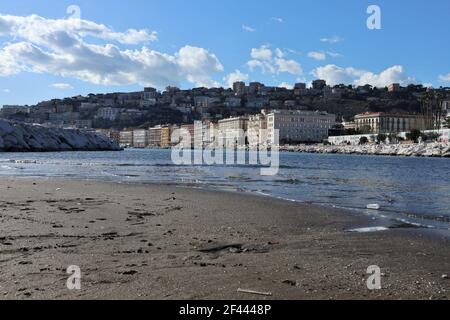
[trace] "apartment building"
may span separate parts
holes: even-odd
[[[264,110],[263,113],[255,115],[249,117],[248,126],[248,139],[249,145],[251,149],[255,149],[259,147],[267,144],[267,117]]]
[[[218,123],[219,134],[222,139],[223,140],[218,142],[227,148],[232,148],[236,146],[241,146],[246,144],[246,132],[248,128],[248,124],[249,118],[245,116],[240,116],[242,117],[237,117],[220,120]]]
[[[279,143],[321,142],[328,138],[328,130],[334,126],[336,122],[336,116],[325,112],[304,111],[290,110],[272,110],[267,116],[267,140],[269,144],[273,145],[278,143],[275,130],[278,130],[279,136]]]
[[[167,148],[171,146],[172,145],[171,140],[171,135],[173,131],[174,130],[178,127],[175,126],[163,126],[161,129],[161,147],[163,148]]]
[[[124,147],[129,147],[133,146],[133,131],[129,130],[127,131],[121,131],[120,134],[120,145]]]
[[[427,130],[426,120],[423,115],[400,113],[363,113],[355,116],[355,120],[356,128],[361,132],[367,134],[378,134],[382,133],[384,134],[410,131],[414,129],[421,130]]]
[[[187,125],[183,125],[180,127],[181,131],[183,134],[181,138],[183,145],[186,149],[189,145],[192,147],[194,147],[195,132],[195,126],[194,124],[191,124]],[[189,134],[185,136],[184,133],[188,133]]]
[[[162,143],[161,136],[162,138],[162,127],[163,126],[159,125],[149,129],[149,146],[154,147],[161,147]]]
[[[148,146],[149,144],[149,134],[148,130],[143,129],[133,130],[133,146],[136,148],[144,148]]]
[[[14,114],[21,113],[29,113],[30,111],[30,109],[29,108],[15,105],[4,105],[0,110],[0,116],[6,117]]]
[[[122,109],[109,107],[106,107],[98,109],[96,116],[96,118],[105,120],[114,121],[119,117],[121,110]]]

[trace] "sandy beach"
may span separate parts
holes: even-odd
[[[450,262],[449,240],[422,229],[398,229],[368,233],[350,233],[348,229],[374,226],[370,219],[340,210],[243,194],[196,190],[167,185],[133,185],[84,181],[2,178],[0,184],[0,299],[446,299],[450,298]],[[367,269],[371,265],[378,265],[382,271],[382,289],[373,291],[366,289]],[[82,268],[81,290],[68,290],[66,268],[74,264]],[[238,289],[272,293],[272,297],[240,293]]]

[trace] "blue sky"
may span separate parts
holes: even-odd
[[[310,0],[233,0],[221,1],[199,0],[127,0],[66,1],[62,0],[22,0],[0,2],[0,104],[32,104],[45,99],[101,92],[140,90],[144,84],[163,88],[167,85],[177,85],[184,88],[198,86],[227,85],[234,80],[260,81],[270,85],[291,85],[297,82],[308,82],[320,76],[332,84],[343,82],[356,85],[366,83],[381,86],[393,81],[404,83],[421,83],[437,87],[450,85],[450,43],[448,35],[450,24],[450,2],[446,0],[415,1]],[[369,16],[366,12],[369,5],[378,5],[381,10],[381,30],[369,30],[365,22]],[[82,27],[64,21],[70,17],[66,12],[70,4],[80,7]]]

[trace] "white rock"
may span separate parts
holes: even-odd
[[[110,140],[106,137],[95,133],[76,130],[67,130],[55,128],[48,128],[23,124],[14,124],[8,121],[0,120],[0,151],[34,152],[59,151],[98,151],[102,150],[107,151],[120,150],[119,146],[114,142]]]

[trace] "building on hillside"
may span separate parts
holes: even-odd
[[[225,99],[225,101],[224,105],[229,108],[237,108],[241,107],[242,103],[242,99],[238,97],[229,97]]]
[[[355,116],[356,129],[362,133],[373,134],[383,134],[403,132],[414,130],[427,130],[426,124],[427,122],[423,115],[400,113],[363,113]]]
[[[0,116],[5,117],[20,113],[30,113],[30,108],[21,106],[13,105],[4,105],[2,109],[0,109]]]
[[[144,89],[143,96],[143,100],[148,100],[152,99],[157,98],[157,89],[151,87],[147,87],[145,88]]]
[[[246,105],[245,103],[246,108],[253,108],[257,109],[266,108],[270,105],[270,101],[268,97],[254,97],[247,99]]]
[[[391,93],[395,92],[399,92],[401,89],[401,87],[399,83],[394,83],[388,86],[388,92],[392,92]]]
[[[308,90],[306,86],[306,83],[296,83],[294,86],[294,95],[297,96],[304,96],[308,94]]]
[[[157,99],[158,93],[156,89],[155,88],[147,87],[148,88],[144,88],[144,91],[142,95],[142,99],[140,103],[141,107],[146,107],[155,106],[157,103]]]
[[[96,116],[97,120],[98,119],[113,121],[117,120],[120,114],[121,110],[122,109],[109,107],[105,107],[103,108],[98,109]]]
[[[323,90],[326,86],[326,81],[324,80],[314,80],[312,83],[312,88],[315,90]]]
[[[49,121],[52,122],[57,122],[61,121],[65,123],[66,124],[73,124],[78,120],[80,120],[80,113],[76,112],[68,112],[64,113],[50,113],[49,116]]]
[[[248,87],[248,94],[251,95],[256,95],[261,94],[261,90],[265,87],[264,84],[257,82],[251,82]]]
[[[74,112],[74,107],[71,105],[57,105],[56,108],[56,112],[59,113],[65,113]]]
[[[325,112],[321,112],[293,110],[272,110],[267,116],[267,140],[269,145],[276,145],[277,143],[297,143],[306,142],[310,143],[317,142],[321,142],[328,138],[328,131],[334,127],[336,123],[336,116]],[[276,141],[276,130],[278,130],[279,137],[279,141]]]
[[[233,89],[234,93],[238,96],[241,96],[245,94],[246,92],[246,86],[245,82],[235,82],[233,85]]]
[[[91,129],[92,127],[92,120],[76,120],[75,123],[75,127],[79,129]]]
[[[96,103],[92,103],[82,102],[79,108],[80,113],[81,112],[89,112],[97,110],[97,108],[100,106]]]

